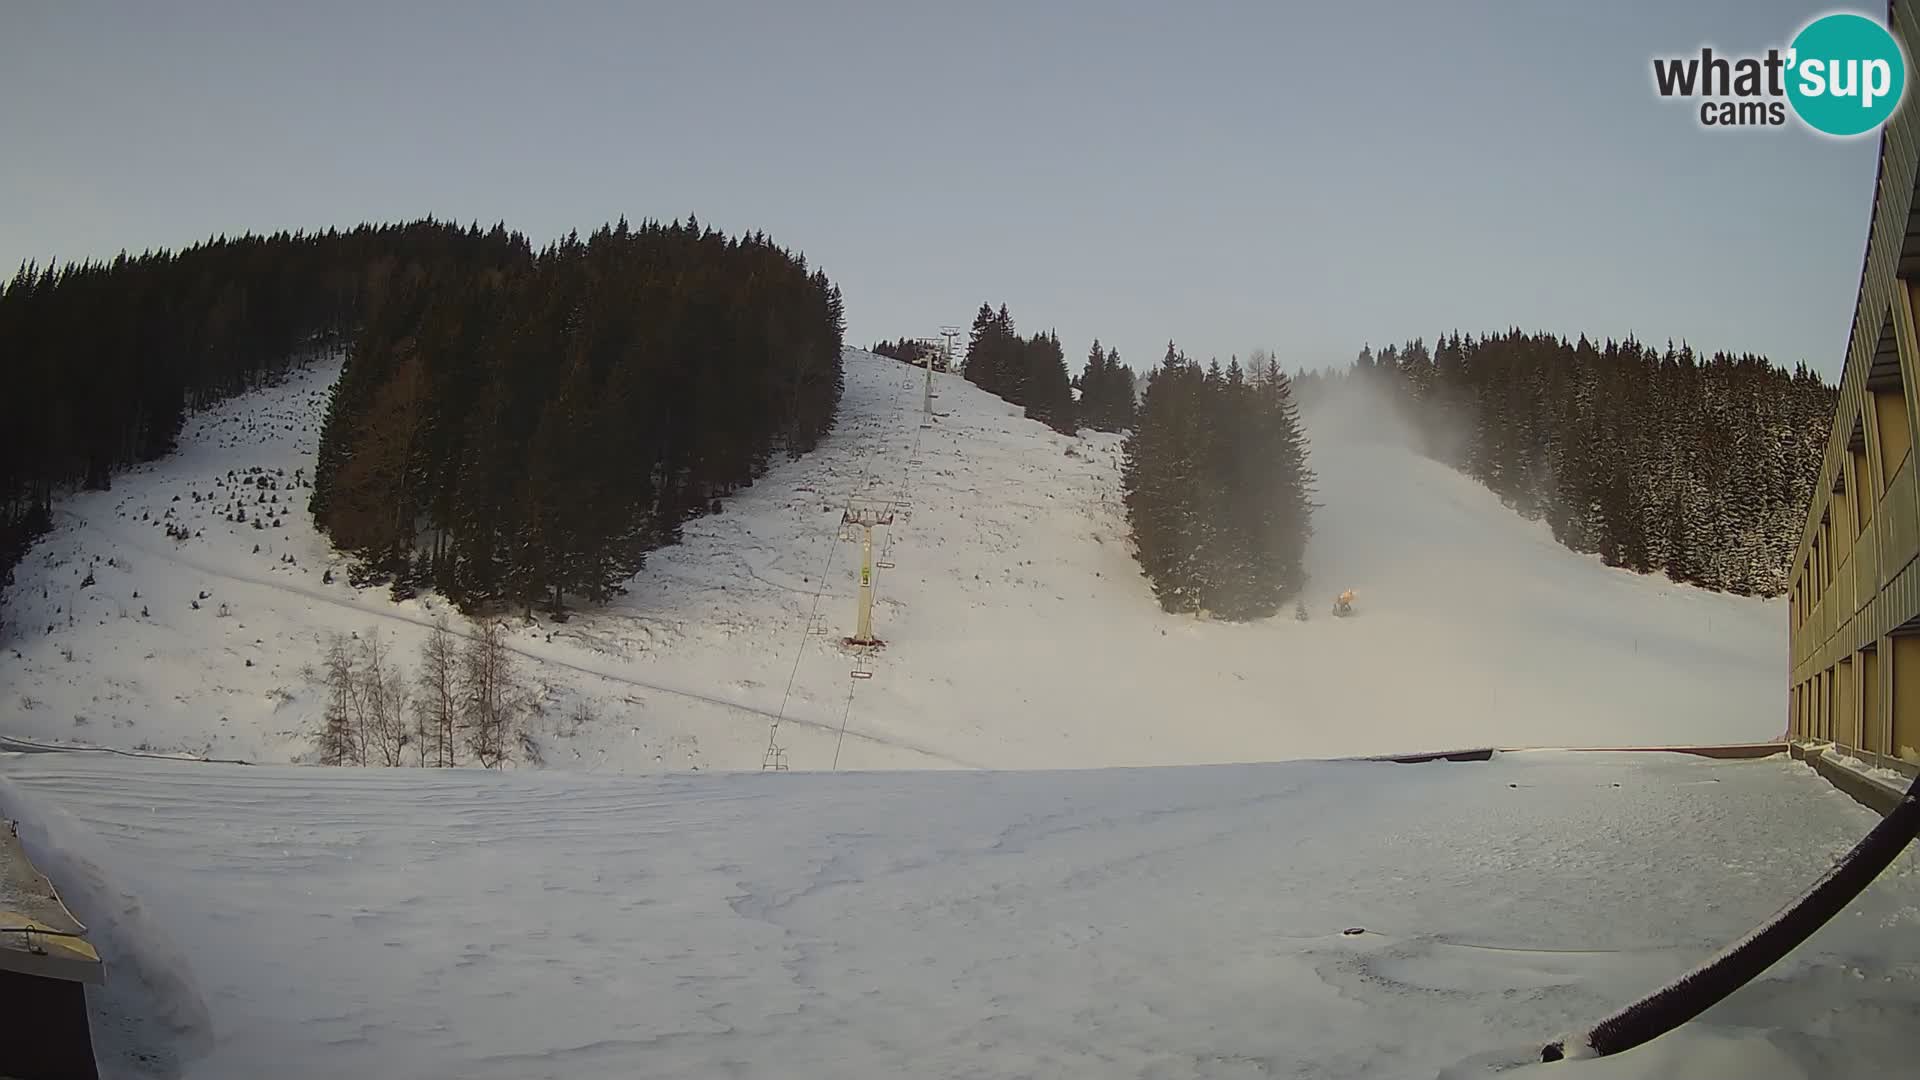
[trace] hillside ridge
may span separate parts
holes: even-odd
[[[1746,741],[1777,735],[1780,606],[1627,574],[1561,548],[1542,524],[1521,520],[1475,481],[1412,453],[1364,400],[1325,400],[1305,413],[1321,506],[1308,556],[1308,618],[1233,625],[1160,613],[1130,553],[1119,489],[1120,435],[1056,433],[954,375],[936,373],[935,417],[922,427],[923,370],[851,349],[837,427],[819,449],[770,473],[686,527],[682,544],[655,552],[622,597],[563,622],[513,620],[510,642],[542,708],[530,721],[531,749],[548,766],[596,771],[759,769],[772,733],[790,768],[1069,768],[1312,758],[1462,747]],[[266,761],[304,760],[322,697],[306,676],[331,632],[381,632],[408,669],[435,618],[459,615],[431,593],[395,604],[383,588],[351,589],[344,560],[312,527],[295,474],[308,477],[333,365],[318,361],[272,386],[192,417],[175,454],[59,504],[53,532],[21,563],[0,674],[9,689],[0,730],[23,737]],[[866,657],[839,642],[852,628],[860,552],[838,523],[849,500],[895,508],[895,524],[876,530],[874,629],[886,646]],[[224,520],[228,471],[269,509],[286,508],[276,530]],[[1342,588],[1357,590],[1359,616],[1333,621],[1325,606]]]

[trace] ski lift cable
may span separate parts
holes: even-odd
[[[858,685],[858,680],[850,679],[842,718],[837,736],[831,771],[837,771],[841,751],[855,693],[855,689]]]
[[[1668,1032],[1706,1011],[1786,956],[1856,898],[1920,833],[1920,776],[1916,778],[1898,805],[1816,882],[1767,921],[1687,973],[1580,1032],[1566,1035],[1540,1047],[1540,1061],[1607,1056],[1637,1047]]]
[[[849,680],[848,692],[843,707],[843,716],[837,732],[835,750],[830,771],[837,771],[851,710],[858,686],[863,677],[870,678],[870,673],[856,672]],[[924,427],[916,426],[913,445],[900,481],[899,494],[893,501],[898,505],[906,505],[911,497],[914,465],[920,458],[920,445]],[[889,558],[896,533],[895,529],[888,529],[882,549],[880,564],[884,567],[892,565]]]
[[[915,463],[921,460],[921,441],[926,428],[922,426],[916,426],[914,436],[913,447],[909,454],[906,467],[903,471],[899,488],[900,494],[896,501],[900,505],[910,506],[913,476],[915,469]],[[895,530],[889,529],[883,546],[882,555],[883,560],[889,557],[895,534]]]
[[[771,756],[776,748],[778,730],[790,701],[800,664],[804,657],[807,637],[818,616],[819,605],[841,546],[836,540],[830,540],[817,585],[812,598],[808,617],[801,631],[779,709],[770,724],[767,755]],[[871,474],[881,439],[875,438],[869,444],[865,452],[861,472],[855,483],[855,490],[862,488]],[[893,411],[896,422],[904,411],[905,389],[897,393]],[[835,525],[837,539],[839,525]]]
[[[902,473],[897,495],[893,499],[894,505],[910,505],[915,467],[921,460],[921,442],[925,429],[924,425],[917,425],[914,434],[913,445]],[[856,671],[849,680],[848,692],[843,707],[843,716],[837,732],[835,750],[831,766],[831,771],[837,771],[852,706],[860,680],[871,677],[871,672]],[[889,558],[897,530],[889,529],[882,547],[880,566],[891,567]],[[911,383],[903,383],[903,388],[909,388]]]

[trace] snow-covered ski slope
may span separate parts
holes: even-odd
[[[1645,744],[1766,739],[1783,731],[1784,604],[1712,594],[1614,570],[1562,548],[1476,483],[1398,445],[1377,411],[1335,402],[1307,417],[1320,489],[1308,620],[1231,625],[1160,613],[1126,546],[1115,435],[1060,436],[953,375],[936,375],[935,422],[921,427],[921,371],[851,350],[839,426],[823,446],[728,501],[724,513],[689,524],[684,545],[656,553],[617,604],[558,625],[517,623],[512,639],[545,707],[530,727],[546,765],[596,772],[759,768],[776,715],[790,768],[1056,768],[1273,760],[1489,745]],[[322,364],[190,420],[178,454],[59,503],[55,530],[19,567],[0,662],[0,734],[274,762],[299,760],[317,723],[320,696],[303,676],[329,631],[381,632],[408,664],[443,603],[431,597],[394,604],[382,589],[356,591],[304,512],[318,426],[335,365]],[[875,629],[886,647],[862,660],[838,643],[853,627],[860,546],[841,538],[840,513],[851,497],[896,513],[877,534]],[[1355,588],[1358,616],[1329,618],[1332,596]],[[246,491],[247,524],[224,520],[236,487]]]
[[[260,1078],[916,1077],[1421,1078],[1485,1075],[1462,1064],[1514,1058],[1667,982],[1789,901],[1876,820],[1797,761],[1716,762],[1679,756],[1526,752],[1468,764],[1319,763],[1037,772],[633,776],[244,767],[66,753],[0,756],[0,812],[24,818],[22,838],[95,933],[111,977],[91,998],[107,1075]],[[1825,1079],[1908,1075],[1920,1002],[1920,862],[1909,852],[1811,941],[1695,1023],[1617,1059],[1538,1066],[1503,1076]]]

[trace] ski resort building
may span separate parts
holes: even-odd
[[[1911,774],[1920,759],[1920,540],[1920,468],[1914,460],[1914,432],[1920,428],[1920,193],[1920,112],[1909,101],[1883,129],[1875,199],[1856,312],[1840,384],[1835,418],[1790,579],[1790,735],[1801,752],[1830,745],[1867,764]],[[1891,6],[1890,25],[1912,54],[1920,38],[1920,12],[1906,2]]]

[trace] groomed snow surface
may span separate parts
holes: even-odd
[[[530,728],[545,764],[596,773],[758,769],[776,716],[791,769],[1066,768],[1259,761],[1484,746],[1634,745],[1770,739],[1784,731],[1785,604],[1715,594],[1610,569],[1555,544],[1543,524],[1521,520],[1478,483],[1406,450],[1382,411],[1352,400],[1331,401],[1307,416],[1319,489],[1307,621],[1230,625],[1160,613],[1126,545],[1116,436],[1062,437],[953,375],[936,375],[936,421],[921,428],[922,373],[888,359],[850,350],[838,429],[815,454],[787,463],[686,530],[685,544],[656,553],[616,605],[558,624],[517,622],[512,638],[545,708]],[[305,512],[320,416],[337,365],[317,363],[283,382],[191,419],[178,454],[59,503],[55,530],[19,567],[0,650],[0,732],[39,739],[275,763],[308,755],[324,697],[304,676],[330,632],[381,633],[411,668],[428,625],[449,606],[432,596],[395,605],[380,588],[357,591]],[[839,537],[847,501],[897,506],[894,525],[878,530],[874,625],[886,648],[862,660],[838,643],[852,631],[860,547]],[[1358,617],[1330,618],[1332,596],[1355,588]],[[223,518],[241,490],[248,522]]]
[[[214,765],[61,752],[0,757],[0,812],[23,816],[27,844],[67,885],[80,917],[104,935],[111,980],[94,998],[109,1073],[219,1078],[418,1077],[1402,1077],[1477,1076],[1662,984],[1759,922],[1815,878],[1876,820],[1799,763],[1535,751],[1461,764],[1307,763],[1123,770],[595,777],[549,772],[335,770]],[[1911,851],[1813,940],[1697,1022],[1619,1058],[1521,1069],[1543,1077],[1827,1078],[1908,1075],[1920,1013],[1920,863]]]

